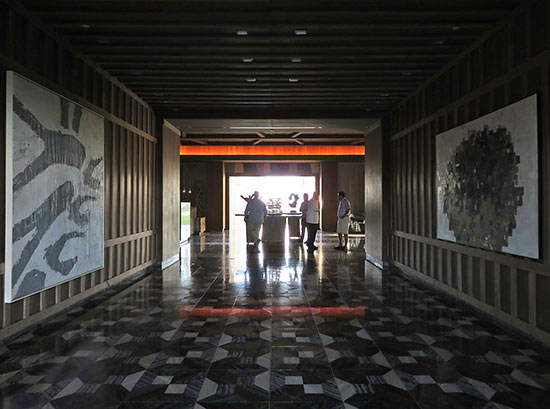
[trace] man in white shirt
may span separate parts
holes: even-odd
[[[248,202],[244,214],[245,214],[244,218],[246,223],[248,236],[250,240],[252,240],[256,249],[260,241],[259,236],[260,229],[264,221],[265,216],[267,215],[267,211],[266,206],[259,198],[259,192],[255,191],[252,197]]]
[[[338,219],[337,222],[337,230],[339,241],[339,245],[335,247],[336,250],[340,250],[347,251],[349,229],[350,219],[351,206],[349,201],[346,197],[345,192],[341,191],[338,194],[339,204],[337,214]],[[343,243],[342,238],[345,238]]]
[[[319,196],[318,192],[314,192],[312,198],[308,202],[307,210],[306,214],[306,218],[308,237],[306,244],[309,251],[313,251],[317,249],[317,248],[314,244],[316,238],[316,234],[319,228]]]

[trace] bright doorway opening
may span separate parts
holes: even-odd
[[[229,226],[231,230],[240,229],[245,230],[245,225],[243,216],[235,216],[238,214],[243,214],[246,206],[246,201],[240,196],[249,197],[255,190],[259,191],[261,200],[267,205],[270,203],[280,203],[280,213],[289,213],[293,211],[299,211],[299,207],[303,200],[303,194],[306,193],[311,197],[316,188],[316,176],[229,176]],[[294,194],[298,196],[298,200],[290,196]],[[295,207],[290,206],[296,201]]]

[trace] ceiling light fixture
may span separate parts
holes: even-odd
[[[297,78],[289,78],[288,81],[294,83],[299,82],[299,79]]]
[[[242,62],[247,63],[251,63],[253,62],[253,58],[249,57],[248,58],[244,58],[243,57]]]
[[[248,31],[244,29],[238,29],[236,32],[236,34],[240,36],[244,36],[248,35]]]
[[[452,25],[452,30],[455,31],[459,30],[462,28],[458,25],[454,25],[453,27]]]
[[[296,29],[295,32],[296,35],[307,35],[307,30],[305,29]]]
[[[300,58],[291,58],[291,60],[289,60],[293,63],[301,63],[302,61],[302,59]]]
[[[91,26],[87,24],[82,24],[81,27],[85,29],[87,29],[91,28]]]
[[[246,82],[247,82],[251,83],[256,82],[256,78],[246,78]]]
[[[445,40],[444,40],[440,39],[442,40],[437,40],[432,42],[433,45],[443,45],[445,42]]]

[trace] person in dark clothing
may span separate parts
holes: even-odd
[[[306,227],[307,226],[306,219],[307,210],[309,195],[305,192],[303,196],[303,201],[299,209],[302,214],[301,221],[301,234],[300,238],[299,243],[303,243],[305,237]]]
[[[319,205],[319,196],[318,192],[314,192],[312,198],[308,202],[306,217],[307,228],[308,232],[308,238],[306,243],[309,251],[313,251],[317,249],[315,245],[316,234],[319,228],[319,212],[320,214]]]

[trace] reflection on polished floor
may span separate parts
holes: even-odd
[[[320,235],[320,250],[311,255],[293,243],[282,248],[262,248],[258,254],[244,251],[244,238],[237,234],[215,234],[194,238],[181,248],[182,264],[149,276],[115,295],[91,302],[0,349],[0,406],[4,408],[276,408],[547,408],[550,386],[550,353],[488,321],[484,317],[393,272],[382,272],[366,262],[361,239],[353,238],[348,254],[332,250],[337,241],[334,235]]]

